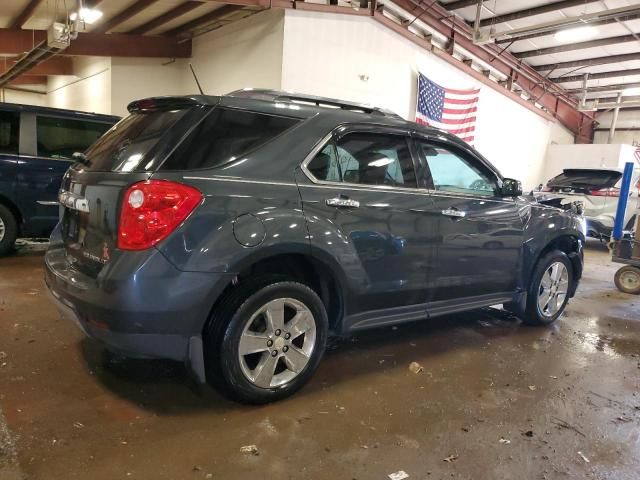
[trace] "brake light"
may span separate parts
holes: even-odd
[[[615,187],[609,187],[611,188],[607,188],[592,190],[588,193],[593,196],[614,197],[619,197],[620,193],[620,189]]]
[[[162,180],[149,180],[131,185],[125,193],[121,210],[118,235],[118,248],[124,250],[143,250],[151,247],[165,238],[177,228],[189,215],[202,200],[202,193],[195,188],[180,183]]]

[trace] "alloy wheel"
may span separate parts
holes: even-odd
[[[3,239],[5,234],[5,225],[1,217],[0,220],[0,243]]]
[[[563,306],[568,293],[569,279],[569,273],[564,263],[560,262],[554,262],[547,268],[542,276],[538,291],[538,308],[541,314],[547,317],[553,317]]]
[[[302,372],[308,363],[314,351],[316,336],[316,323],[312,313],[302,302],[291,298],[279,298],[270,301],[258,309],[245,324],[239,341],[238,357],[242,371],[246,378],[256,386],[262,388],[271,388],[280,386],[290,382]]]

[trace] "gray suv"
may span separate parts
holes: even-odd
[[[231,398],[248,403],[263,403],[286,397],[300,388],[317,369],[329,334],[336,335],[500,304],[529,324],[544,325],[556,320],[576,290],[583,266],[584,219],[575,214],[522,199],[520,182],[505,178],[475,150],[451,135],[409,122],[381,109],[324,98],[263,90],[247,90],[223,96],[166,97],[141,100],[129,105],[130,114],[93,145],[66,174],[60,191],[61,219],[54,231],[46,257],[46,281],[60,310],[86,333],[114,351],[131,356],[183,360],[200,381],[208,381]]]

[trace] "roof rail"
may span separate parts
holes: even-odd
[[[389,110],[365,104],[305,94],[300,94],[276,90],[266,89],[242,89],[228,93],[227,96],[233,97],[257,99],[259,100],[297,103],[311,105],[319,107],[332,108],[383,116],[402,119],[399,115]]]

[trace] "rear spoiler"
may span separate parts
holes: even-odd
[[[134,101],[128,104],[127,109],[130,113],[138,113],[158,111],[169,110],[174,110],[206,105],[215,105],[220,102],[220,97],[210,96],[165,96],[163,97],[152,97]]]

